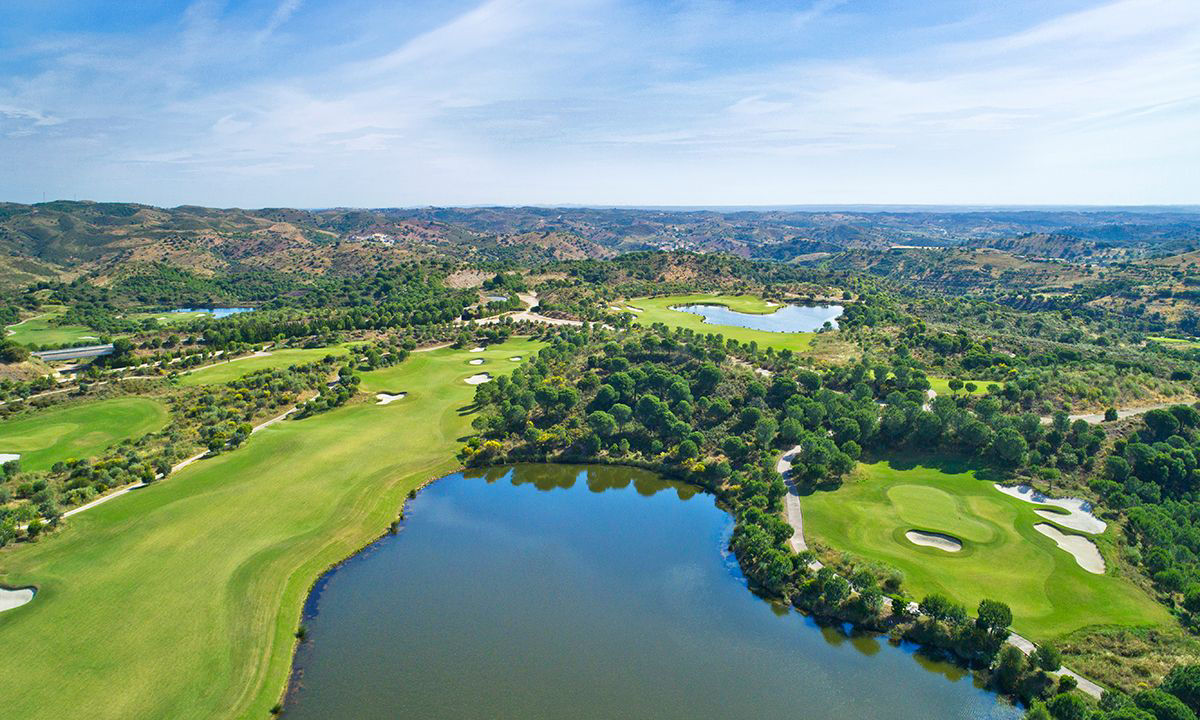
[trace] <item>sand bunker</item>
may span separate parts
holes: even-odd
[[[480,352],[484,352],[485,348],[481,346],[473,348],[468,351],[474,353]]]
[[[0,587],[0,612],[14,609],[30,602],[34,598],[36,591],[32,588],[8,589]]]
[[[1046,523],[1038,523],[1033,526],[1039,532],[1049,537],[1062,549],[1072,555],[1080,566],[1087,571],[1096,574],[1104,574],[1106,565],[1095,544],[1089,539],[1076,535],[1068,535],[1061,532],[1058,528]]]
[[[0,453],[0,464],[15,460],[19,460],[21,454],[13,453]]]
[[[1062,514],[1047,510],[1035,510],[1036,514],[1061,526],[1091,534],[1099,534],[1105,531],[1106,523],[1093,515],[1091,503],[1077,498],[1049,498],[1028,485],[1012,486],[1004,486],[996,484],[998,490],[1008,495],[1034,504],[1049,505],[1067,510],[1067,514]]]
[[[480,365],[484,363],[484,360],[481,358],[475,358],[477,359],[472,359],[468,361],[468,364],[473,365]]]
[[[515,362],[520,362],[523,358],[520,356],[514,356],[509,358],[510,361]]]
[[[480,373],[464,379],[466,383],[472,385],[476,385],[488,382],[492,379],[489,373]]]
[[[936,548],[948,552],[958,552],[962,550],[962,542],[951,536],[939,533],[934,533],[915,530],[910,530],[905,533],[905,537],[912,543],[917,545]]]
[[[396,393],[376,392],[377,404],[382,405],[386,405],[394,401],[402,399],[408,394],[405,392]]]

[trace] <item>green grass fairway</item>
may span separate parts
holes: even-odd
[[[918,599],[931,592],[940,592],[966,605],[972,612],[982,597],[1008,602],[1014,613],[1014,629],[1036,641],[1051,640],[1084,627],[1096,625],[1170,625],[1169,613],[1128,581],[1114,575],[1097,575],[1084,571],[1069,554],[1032,528],[1035,522],[1047,522],[1033,512],[1038,506],[1004,495],[964,464],[945,463],[938,467],[892,461],[859,464],[859,471],[837,491],[812,493],[801,500],[807,538],[853,555],[899,568],[905,574],[904,590]],[[912,529],[950,534],[963,542],[963,550],[955,554],[909,543],[903,533]]]
[[[965,388],[961,389],[955,393],[950,390],[948,378],[928,376],[931,388],[940,396],[963,395],[963,394],[980,395],[986,394],[988,385],[993,384],[1003,386],[1004,382],[989,380],[985,380],[963,379],[964,384],[971,381],[977,386],[974,392],[968,394]]]
[[[0,422],[0,453],[19,453],[22,470],[31,471],[47,470],[56,462],[74,458],[89,458],[121,440],[135,438],[162,428],[168,420],[168,412],[161,403],[147,398],[126,397],[74,405]]]
[[[540,344],[524,339],[493,346],[481,353],[449,349],[414,353],[399,366],[362,374],[364,391],[407,391],[406,399],[384,406],[360,401],[304,420],[281,422],[254,435],[242,448],[193,465],[170,478],[73,517],[59,534],[0,553],[0,582],[10,585],[36,584],[40,591],[29,605],[0,614],[0,688],[5,716],[27,720],[42,718],[267,718],[289,675],[293,638],[308,589],[323,570],[371,542],[394,519],[408,490],[456,469],[459,439],[469,434],[474,387],[462,381],[478,370],[463,363],[469,357],[485,357],[490,373],[499,374],[520,366],[507,360],[512,355],[532,356]]]
[[[9,339],[16,343],[24,345],[36,344],[41,345],[50,344],[55,345],[68,343],[82,345],[99,342],[98,340],[85,338],[98,338],[99,332],[81,325],[59,326],[51,325],[50,321],[64,313],[66,307],[58,306],[44,306],[45,312],[27,319],[22,322],[6,327]]]
[[[160,326],[167,326],[180,324],[201,318],[211,317],[214,315],[210,312],[201,310],[199,311],[177,312],[153,312],[135,313],[128,316],[132,320],[140,322],[149,319],[153,319],[157,321]]]
[[[695,304],[712,304],[723,305],[736,312],[759,314],[770,314],[779,308],[766,305],[765,301],[755,296],[730,296],[701,294],[632,299],[625,304],[643,310],[635,314],[635,323],[647,326],[657,322],[669,326],[686,328],[701,334],[721,334],[727,339],[734,339],[742,343],[756,342],[760,348],[772,347],[778,350],[789,349],[796,353],[810,351],[815,332],[788,333],[769,332],[733,326],[709,324],[701,316],[671,309],[672,306]]]
[[[184,386],[225,383],[245,376],[255,371],[271,368],[284,368],[294,365],[318,361],[328,355],[342,356],[348,354],[348,348],[341,346],[334,346],[325,348],[276,350],[265,356],[243,356],[230,361],[202,367],[182,375],[178,381]]]

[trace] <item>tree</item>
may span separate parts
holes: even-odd
[[[1138,707],[1151,713],[1156,720],[1196,720],[1196,714],[1178,698],[1160,689],[1142,690],[1134,695],[1133,699]]]
[[[1052,645],[1046,644],[1037,647],[1030,656],[1031,662],[1039,669],[1046,672],[1052,672],[1057,670],[1062,665],[1061,658],[1061,653]]]
[[[1194,712],[1200,713],[1200,664],[1178,665],[1170,671],[1161,685],[1161,689],[1178,698]]]
[[[1015,428],[1005,428],[996,433],[992,444],[993,452],[998,460],[1010,466],[1016,466],[1022,463],[1028,448],[1028,444],[1022,435]]]
[[[1054,720],[1085,720],[1089,713],[1086,702],[1076,694],[1059,694],[1050,700],[1047,706],[1050,714]]]
[[[588,415],[588,423],[594,432],[601,437],[607,438],[614,434],[617,429],[617,422],[612,415],[601,410],[597,410]]]
[[[1109,422],[1114,421],[1118,419],[1118,413],[1115,407],[1109,407],[1105,410],[1104,417],[1104,421]]]
[[[1007,630],[1012,621],[1012,614],[1008,605],[1002,602],[983,598],[979,604],[977,613],[976,626],[993,634],[1003,633],[1007,636]]]
[[[1146,413],[1143,418],[1146,425],[1154,434],[1156,439],[1163,440],[1172,435],[1179,429],[1179,422],[1175,415],[1164,409],[1155,409]]]
[[[1021,650],[1011,645],[1006,645],[1000,652],[994,675],[996,685],[1002,692],[1010,693],[1015,689],[1025,665],[1025,657]]]

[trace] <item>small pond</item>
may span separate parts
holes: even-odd
[[[1014,720],[1021,712],[975,686],[969,673],[877,638],[820,626],[798,613],[753,596],[726,548],[732,522],[708,494],[629,468],[526,465],[471,475],[455,474],[434,483],[407,505],[408,518],[397,535],[387,536],[321,579],[305,607],[307,638],[298,652],[285,718],[707,718],[794,717],[809,720],[842,720],[846,718]]]
[[[180,313],[189,312],[206,312],[211,314],[218,319],[241,313],[252,312],[255,308],[245,307],[217,307],[213,308],[179,308],[172,311]]]
[[[774,312],[765,314],[744,313],[735,311],[723,305],[707,304],[694,304],[674,307],[671,309],[702,316],[706,324],[741,327],[763,331],[784,333],[811,332],[821,329],[828,320],[833,328],[837,327],[836,319],[841,316],[844,308],[838,305],[816,306],[794,305],[784,305]]]

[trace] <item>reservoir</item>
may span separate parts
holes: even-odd
[[[285,718],[704,718],[793,717],[809,720],[884,717],[891,719],[1016,720],[1021,712],[976,686],[968,673],[877,637],[847,633],[840,626],[821,628],[812,619],[754,596],[726,548],[732,524],[712,496],[636,469],[594,466],[526,465],[447,476],[429,486],[407,505],[402,527],[321,578],[305,609],[306,639],[298,651]]]
[[[821,329],[825,322],[830,322],[833,329],[837,327],[836,319],[841,316],[844,308],[838,305],[818,306],[792,305],[784,305],[774,312],[762,314],[737,312],[723,305],[707,304],[695,304],[672,307],[673,310],[702,316],[707,324],[741,327],[763,331],[785,333],[810,332]]]

